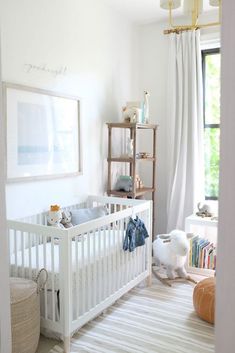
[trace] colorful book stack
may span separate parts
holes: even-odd
[[[214,244],[208,241],[208,239],[202,238],[198,237],[200,236],[194,236],[190,241],[189,262],[189,266],[193,267],[216,270],[216,248]]]

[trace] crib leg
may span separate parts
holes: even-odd
[[[70,336],[66,337],[64,337],[64,352],[66,353],[70,353]]]
[[[151,287],[152,285],[152,274],[150,274],[146,279],[146,285],[147,287]]]

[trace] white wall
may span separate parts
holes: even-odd
[[[135,99],[135,89],[138,81],[133,64],[133,60],[135,41],[135,31],[131,24],[120,15],[104,4],[102,0],[97,1],[93,0],[49,0],[34,1],[26,0],[10,0],[2,2],[1,6],[2,34],[2,80],[79,96],[82,100],[82,110],[83,170],[83,175],[78,177],[46,181],[11,184],[7,185],[7,217],[18,217],[37,212],[47,208],[51,203],[70,204],[89,193],[102,193],[105,189],[107,165],[106,159],[107,141],[106,121],[114,121],[120,118],[121,108],[126,101]],[[53,70],[65,65],[68,69],[66,76],[56,76],[42,72],[35,72],[27,73],[24,65],[28,63],[38,65],[45,64]]]
[[[234,257],[235,241],[234,233],[235,225],[235,209],[234,205],[235,195],[235,186],[234,182],[235,168],[235,160],[234,156],[235,144],[235,118],[235,102],[234,98],[235,86],[235,73],[234,69],[235,55],[234,39],[235,23],[235,2],[224,1],[223,6],[222,47],[222,97],[221,132],[221,160],[220,183],[219,223],[218,259],[216,292],[216,353],[230,353],[234,352],[235,305],[234,306],[235,278],[234,274],[235,268],[235,255]]]
[[[150,91],[150,123],[159,124],[157,136],[157,184],[156,207],[156,233],[164,233],[166,230],[166,213],[167,177],[166,157],[167,137],[166,114],[167,103],[166,99],[167,79],[168,47],[168,43],[167,36],[163,35],[163,31],[166,27],[166,23],[160,23],[143,26],[139,29],[140,37],[140,95],[144,89]],[[149,179],[151,174],[148,166],[142,165],[145,179]],[[144,140],[142,146],[146,145],[147,139],[143,137]]]
[[[1,163],[0,172],[0,276],[1,280],[0,301],[0,352],[10,353],[11,349],[10,308],[9,278],[8,272],[9,270],[9,263],[7,253],[7,248],[8,246],[7,237],[4,235],[7,234],[6,219],[5,191],[5,136],[5,125],[2,113],[2,97],[1,84],[0,86],[0,159]],[[1,79],[1,56],[0,58],[0,81]],[[1,51],[1,44],[0,46],[0,53]]]

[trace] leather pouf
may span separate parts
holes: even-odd
[[[215,278],[207,278],[201,281],[195,286],[193,294],[193,302],[195,310],[200,318],[210,323],[214,324],[215,302]]]

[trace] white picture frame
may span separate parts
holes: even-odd
[[[6,134],[7,174],[6,176],[7,182],[14,182],[30,180],[38,180],[66,177],[78,175],[82,173],[81,141],[80,124],[80,100],[76,97],[61,94],[41,89],[8,83],[3,83],[4,103],[4,113],[6,120]]]

